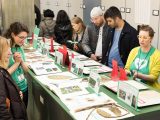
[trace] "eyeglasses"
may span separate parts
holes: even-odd
[[[146,40],[150,39],[150,37],[138,35],[138,37],[137,35],[138,39],[141,39]]]
[[[28,37],[21,36],[19,36],[17,37],[23,40],[27,38]]]

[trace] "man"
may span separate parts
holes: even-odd
[[[82,46],[83,50],[86,55],[94,60],[98,61],[101,60],[102,56],[102,54],[106,53],[106,50],[107,46],[106,48],[107,43],[106,43],[107,41],[106,40],[108,32],[108,27],[105,23],[104,16],[103,18],[103,13],[100,7],[94,7],[91,11],[90,15],[91,17],[91,23],[92,21],[91,25],[87,26],[87,27],[84,34],[82,42]]]
[[[123,20],[120,12],[119,9],[113,6],[114,7],[111,7],[106,11],[104,15],[104,19],[105,19],[109,27],[111,27],[108,32],[107,41],[109,41],[110,42],[106,52],[102,58],[102,63],[108,65],[106,66],[112,67],[112,61],[113,59],[117,61],[119,66],[122,67],[125,65],[129,54],[132,49],[133,48],[139,45],[137,35],[137,31],[124,20]]]

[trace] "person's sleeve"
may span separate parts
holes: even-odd
[[[85,53],[86,54],[90,57],[92,53],[92,51],[89,45],[89,27],[87,27],[84,33],[84,35],[82,41],[82,48]]]
[[[154,59],[150,59],[154,61],[152,61],[154,65],[153,66],[153,67],[149,69],[151,69],[150,74],[151,75],[154,77],[154,80],[157,80],[160,74],[160,52],[158,52],[157,51],[156,56]]]
[[[133,58],[133,54],[135,54],[134,51],[134,49],[132,50],[131,51],[129,54],[125,67],[126,70],[130,70],[130,65],[132,64]]]
[[[6,101],[6,97],[7,99],[6,95],[6,91],[5,87],[4,78],[1,72],[0,75],[0,119],[3,120],[12,120],[11,116],[7,108]]]
[[[131,50],[136,47],[139,46],[139,42],[138,37],[137,38],[138,32],[134,29],[133,28],[132,35],[132,41],[130,45],[131,45]]]

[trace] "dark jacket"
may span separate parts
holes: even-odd
[[[95,26],[93,23],[91,25],[87,26],[84,34],[82,42],[82,46],[83,50],[88,57],[92,56],[91,55],[91,54],[95,54],[96,49],[98,40],[99,33],[100,27]],[[103,30],[102,36],[103,34],[102,43],[102,56],[105,52],[106,54],[106,49],[108,44],[109,44],[106,38],[107,38],[108,32],[109,27],[106,25],[104,25]]]
[[[138,32],[131,26],[125,21],[125,23],[120,36],[118,45],[120,56],[124,65],[126,64],[127,59],[130,52],[134,47],[139,46],[139,42],[137,36]],[[108,34],[107,41],[110,41],[107,49],[106,53],[102,55],[102,63],[108,65],[109,52],[110,52],[113,42],[113,40],[115,28],[110,28]]]
[[[26,108],[23,102],[20,97],[19,92],[19,90],[14,82],[11,77],[7,70],[4,69],[0,67],[0,120],[27,120]],[[6,99],[7,97],[10,101],[10,108],[8,111],[6,104]]]
[[[54,29],[56,40],[55,38],[56,42],[57,42],[64,45],[67,45],[67,40],[72,40],[72,36],[73,32],[72,34],[72,28],[71,24],[65,25],[65,26],[60,24],[56,24]],[[67,47],[69,47],[68,45]]]

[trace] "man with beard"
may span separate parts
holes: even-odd
[[[117,61],[119,66],[122,67],[125,65],[129,54],[132,49],[133,48],[139,45],[137,35],[137,31],[124,20],[123,20],[120,12],[118,8],[113,6],[112,5],[104,14],[104,18],[106,21],[109,27],[111,27],[108,32],[107,41],[109,41],[109,45],[104,56],[102,56],[102,63],[108,65],[106,66],[112,67],[112,61],[113,59]]]
[[[103,15],[103,13],[100,7],[94,7],[91,11],[90,15],[91,17],[91,21],[92,23],[86,27],[86,28],[82,42],[82,46],[83,50],[87,56],[93,59],[93,60],[100,61],[102,57],[102,54],[106,52],[107,45],[106,40],[108,32],[108,27],[105,22]]]

